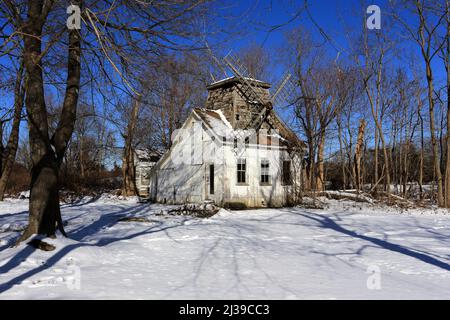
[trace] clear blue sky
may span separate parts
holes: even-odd
[[[378,5],[381,10],[381,32],[389,34],[394,32],[399,33],[400,29],[391,29],[389,22],[389,4],[387,0],[307,0],[309,12],[303,11],[299,16],[295,15],[305,4],[304,0],[260,0],[256,1],[229,1],[234,4],[225,4],[229,10],[241,13],[236,15],[243,18],[238,19],[247,30],[242,36],[233,39],[230,48],[236,51],[252,42],[272,51],[274,55],[283,46],[284,34],[288,31],[300,26],[308,30],[314,36],[316,40],[323,41],[330,54],[334,56],[339,52],[344,60],[346,51],[353,44],[348,38],[348,34],[356,31],[360,32],[365,19],[365,12],[368,5]],[[408,53],[412,52],[418,55],[420,53],[416,45],[405,41],[401,45]],[[444,71],[441,63],[435,59],[435,74],[438,79],[444,77]],[[321,28],[332,41],[327,41],[318,29]],[[268,32],[271,26],[283,25],[272,32]],[[405,55],[394,59],[409,59]],[[399,60],[395,62],[400,66],[404,61]],[[423,61],[417,60],[420,65]],[[408,21],[409,17],[403,17]]]

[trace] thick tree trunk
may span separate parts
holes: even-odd
[[[138,119],[138,114],[140,106],[139,101],[134,101],[132,109],[125,136],[125,143],[123,156],[122,161],[122,170],[123,184],[122,193],[127,196],[132,196],[138,194],[136,186],[135,178],[134,155],[133,144],[133,140]]]
[[[134,158],[133,151],[131,147],[126,146],[124,150],[122,161],[122,169],[123,183],[122,194],[128,196],[133,196],[137,194],[136,186],[135,181],[135,175]]]
[[[58,172],[74,128],[79,90],[81,66],[81,38],[79,30],[69,30],[67,73],[66,90],[59,123],[51,140],[48,133],[48,124],[43,77],[43,70],[41,60],[42,31],[49,12],[52,8],[53,1],[28,0],[28,19],[25,24],[24,33],[24,59],[27,78],[26,85],[26,105],[28,118],[29,134],[32,167],[31,171],[32,175],[29,206],[29,223],[27,228],[19,239],[17,244],[36,233],[54,237],[57,228],[65,236],[60,212],[59,199]],[[81,6],[81,0],[73,0],[73,4]]]
[[[4,151],[2,164],[0,182],[0,201],[3,201],[4,196],[7,185],[11,172],[13,168],[16,156],[18,146],[19,136],[19,132],[21,117],[23,106],[24,95],[23,76],[23,70],[24,68],[23,61],[17,73],[15,86],[14,91],[14,110],[13,121],[10,134],[7,145]]]
[[[307,137],[309,161],[306,166],[306,180],[307,178],[306,185],[306,190],[312,191],[314,189],[315,163],[315,159],[314,142],[313,138],[309,135]]]
[[[24,240],[34,234],[41,234],[52,237],[56,234],[57,227],[63,235],[65,235],[60,212],[58,188],[58,173],[59,169],[53,153],[50,153],[43,158],[42,165],[33,166],[32,171],[32,175],[30,199],[30,211],[29,224],[22,236],[20,241]]]
[[[320,191],[324,191],[325,187],[324,176],[325,176],[324,171],[324,158],[325,138],[325,134],[326,133],[322,132],[320,134],[318,146],[318,158],[317,169],[316,190]]]

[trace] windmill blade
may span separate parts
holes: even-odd
[[[295,89],[295,85],[292,80],[292,76],[288,71],[282,78],[278,84],[277,85],[273,95],[271,97],[271,101],[273,106],[278,106],[282,104],[284,102],[288,101],[290,96]]]
[[[230,51],[223,59],[225,63],[231,70],[237,79],[238,78],[240,81],[242,86],[241,91],[244,99],[253,104],[256,104],[262,107],[265,105],[264,99],[261,96],[254,88],[254,80],[246,68],[234,54]]]
[[[225,78],[229,76],[228,75],[225,70],[226,69],[226,65],[224,65],[223,61],[222,61],[215,56],[208,43],[205,38],[204,42],[208,53],[212,59],[216,64],[218,68],[222,71]],[[213,80],[213,82],[216,82],[216,80],[213,74],[210,72],[211,77]]]
[[[275,87],[274,94],[271,96],[269,104],[270,108],[264,108],[256,115],[252,121],[251,127],[259,129],[264,121],[268,121],[271,126],[269,116],[270,118],[270,111],[273,106],[279,105],[283,102],[288,100],[291,94],[295,89],[295,85],[292,80],[292,75],[288,72],[286,72],[278,83]]]
[[[249,126],[249,127],[253,128],[257,131],[261,128],[262,124],[266,121],[270,113],[270,109],[268,108],[264,108],[252,118],[251,123]]]

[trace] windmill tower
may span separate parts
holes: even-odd
[[[294,85],[291,80],[291,73],[286,73],[278,84],[276,85],[272,95],[268,96],[262,93],[258,88],[260,85],[258,80],[255,80],[238,58],[230,52],[223,59],[224,62],[232,72],[235,78],[239,79],[238,91],[242,98],[251,109],[251,116],[249,120],[245,125],[243,129],[252,129],[259,131],[263,123],[268,122],[273,129],[272,114],[271,112],[274,106],[288,100],[290,93],[294,90]]]
[[[234,130],[235,150],[236,154],[245,152],[247,141],[252,140],[253,136],[259,134],[260,128],[269,131],[277,128],[276,122],[282,121],[277,117],[273,111],[273,106],[278,105],[288,100],[290,94],[294,89],[294,85],[290,74],[286,73],[275,87],[269,93],[270,84],[261,81],[254,78],[236,56],[230,52],[222,60],[224,67],[230,70],[233,76],[214,83],[208,87],[209,94],[206,106],[210,109],[220,109],[231,124]]]

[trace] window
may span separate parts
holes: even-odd
[[[262,160],[261,163],[261,176],[260,183],[263,184],[268,184],[270,183],[269,166],[269,161],[267,160]]]
[[[237,164],[237,183],[246,183],[246,159],[240,158],[242,159],[238,159]]]
[[[282,163],[282,170],[281,174],[282,178],[282,184],[285,185],[290,185],[292,184],[291,169],[291,161],[289,160],[283,160]]]
[[[237,148],[238,140],[235,136],[234,141],[234,148],[236,149]]]
[[[238,121],[240,120],[240,116],[237,112],[235,115],[235,120]]]
[[[250,138],[249,137],[245,137],[245,144],[248,145],[250,140]]]

